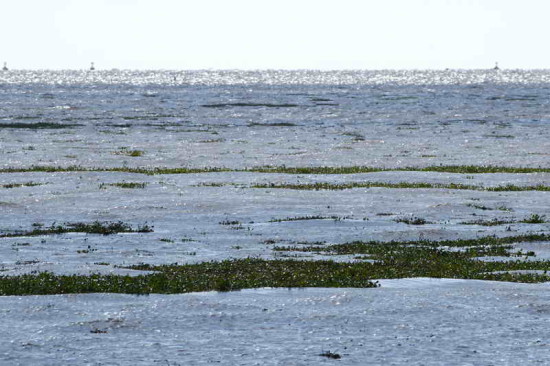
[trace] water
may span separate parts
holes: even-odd
[[[478,164],[548,166],[550,106],[550,71],[357,71],[325,72],[305,71],[100,71],[90,72],[68,71],[12,71],[0,73],[0,123],[45,123],[73,125],[69,128],[36,130],[0,128],[0,155],[3,167],[35,165],[138,166],[247,167],[259,165],[327,165],[422,166],[438,164]],[[131,158],[116,154],[120,147],[143,150],[143,157]]]
[[[383,71],[377,72],[239,71],[94,71],[11,71],[0,74],[0,168],[33,166],[156,167],[350,166],[398,167],[461,164],[550,167],[550,71]],[[0,173],[0,233],[24,231],[56,223],[122,221],[134,227],[148,222],[155,232],[108,235],[69,234],[0,238],[0,274],[6,276],[47,271],[66,274],[113,273],[139,275],[143,272],[119,268],[134,264],[192,263],[233,258],[287,259],[289,254],[273,248],[321,242],[330,244],[364,240],[437,240],[549,232],[550,223],[529,224],[520,222],[534,214],[550,217],[550,192],[366,188],[332,191],[251,188],[255,184],[283,183],[418,182],[488,186],[550,184],[550,173],[510,174],[463,174],[395,171],[342,175],[319,175],[237,172],[147,175],[122,172],[78,171]],[[497,353],[502,364],[531,360],[542,363],[549,358],[543,336],[549,327],[538,318],[547,310],[548,286],[453,280],[382,280],[382,289],[268,289],[239,292],[137,297],[109,294],[13,297],[0,298],[3,330],[11,340],[0,345],[1,365],[100,363],[124,365],[230,362],[241,364],[318,363],[326,350],[340,353],[345,364],[375,363],[440,364],[442,354],[452,356],[456,363],[489,364]],[[540,260],[550,256],[547,241],[512,248],[533,251]],[[294,259],[358,260],[352,257],[293,252]],[[503,220],[512,224],[488,226],[466,224],[475,220]],[[415,216],[426,220],[426,225],[409,225],[398,220]],[[144,188],[122,189],[109,183],[140,182]],[[284,220],[290,218],[315,216],[340,219]],[[40,185],[3,188],[29,182]],[[505,320],[512,309],[514,322]],[[236,225],[222,225],[224,221],[240,222]],[[519,344],[523,352],[512,350]]]
[[[0,167],[60,166],[109,167],[215,167],[238,168],[261,166],[354,166],[392,167],[461,164],[550,167],[549,86],[550,71],[353,72],[279,71],[251,72],[222,71],[172,72],[92,72],[12,71],[0,74]],[[508,184],[525,185],[548,184],[550,174],[487,174],[473,175],[420,172],[386,172],[352,175],[301,175],[230,172],[206,174],[148,176],[117,172],[0,174],[1,184],[40,183],[44,185],[0,190],[0,206],[5,214],[0,223],[2,230],[28,230],[33,223],[112,221],[155,225],[155,233],[113,238],[86,236],[86,243],[99,249],[88,256],[79,255],[84,238],[68,236],[54,247],[38,238],[29,239],[32,246],[14,252],[8,244],[2,253],[8,273],[20,273],[39,268],[67,273],[106,269],[93,263],[154,263],[191,262],[257,255],[271,258],[276,254],[262,242],[266,240],[286,244],[303,241],[323,241],[334,243],[368,239],[395,240],[426,238],[439,239],[477,236],[479,227],[460,224],[477,218],[482,212],[485,219],[521,220],[532,214],[548,214],[548,192],[483,192],[439,190],[369,189],[313,192],[240,188],[259,183],[343,183],[356,181],[454,183],[490,186]],[[345,217],[349,219],[271,223],[272,219],[312,215]],[[395,218],[419,216],[435,224],[418,227],[397,223]],[[184,248],[170,244],[158,245],[160,239],[193,238]],[[120,189],[107,184],[124,182],[147,183],[144,189]],[[227,220],[240,221],[245,226],[233,231],[218,223]],[[484,233],[508,235],[504,226],[484,227]],[[514,211],[487,210],[480,212],[472,205],[509,208]],[[58,260],[61,248],[69,248],[74,255]],[[18,267],[16,263],[38,260],[38,264]],[[534,228],[526,224],[515,227],[522,232]]]

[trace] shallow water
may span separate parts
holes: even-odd
[[[550,71],[458,71],[319,72],[315,71],[192,71],[95,71],[12,71],[0,73],[0,166],[5,167],[54,166],[119,167],[224,167],[239,168],[266,165],[309,166],[336,166],[367,165],[384,167],[462,164],[550,167]],[[108,237],[79,234],[26,238],[2,238],[2,268],[4,275],[45,270],[61,273],[122,272],[112,266],[142,263],[184,263],[256,256],[267,258],[281,257],[269,244],[288,245],[299,242],[339,243],[357,240],[433,240],[546,230],[549,224],[520,224],[483,227],[461,223],[477,220],[519,221],[533,214],[548,215],[550,192],[483,192],[436,189],[407,189],[363,188],[341,191],[306,191],[255,189],[249,187],[258,183],[430,182],[488,186],[550,184],[550,174],[461,174],[418,172],[385,172],[344,175],[298,175],[243,172],[149,176],[116,172],[0,173],[0,184],[42,183],[38,186],[0,189],[1,231],[31,230],[33,224],[122,220],[133,225],[148,223],[155,226],[155,233],[119,235]],[[308,216],[337,217],[343,220],[310,220],[269,222],[273,220]],[[430,224],[418,226],[395,222],[402,217],[422,217]],[[103,185],[120,182],[147,183],[143,189],[126,189]],[[225,220],[241,222],[236,226],[219,225]]]
[[[58,71],[11,71],[0,74],[0,168],[33,166],[158,167],[351,166],[397,167],[460,164],[550,167],[550,71],[447,71],[318,72],[314,71],[143,71]],[[532,224],[521,222],[533,214],[550,217],[550,191],[492,191],[437,189],[358,188],[334,191],[304,191],[284,189],[252,188],[253,184],[383,182],[455,183],[487,187],[511,184],[519,186],[550,185],[550,173],[463,174],[410,171],[392,171],[343,175],[288,174],[228,171],[207,173],[150,175],[120,172],[75,171],[0,173],[0,234],[69,222],[122,221],[135,227],[146,223],[155,227],[153,233],[127,233],[108,236],[78,233],[21,237],[0,237],[0,276],[39,272],[144,274],[118,267],[134,264],[188,263],[246,257],[274,258],[359,260],[354,257],[275,251],[274,245],[334,244],[360,240],[436,240],[549,232],[550,222]],[[318,355],[329,350],[342,355],[342,364],[463,364],[489,365],[494,364],[547,363],[547,284],[530,285],[459,280],[406,279],[381,281],[380,289],[264,289],[239,292],[141,296],[102,294],[0,298],[1,333],[10,334],[8,342],[0,342],[1,365],[146,364],[311,364],[335,361]],[[549,258],[548,242],[514,244],[515,250],[535,251],[537,260]],[[464,223],[497,219],[512,224],[485,226]],[[417,217],[427,220],[426,225],[409,225],[398,220]],[[143,188],[127,189],[108,184],[138,182]]]
[[[547,166],[550,152],[550,71],[459,71],[318,72],[314,71],[259,71],[255,72],[219,71],[199,71],[191,72],[157,71],[143,72],[121,71],[80,72],[74,71],[12,71],[0,73],[0,163],[2,167],[34,165],[136,166],[247,167],[261,165],[317,166],[324,165],[424,166],[442,164],[484,164],[534,166]],[[40,130],[5,127],[15,124],[50,123]],[[142,156],[130,157],[120,153],[121,148],[144,151]]]

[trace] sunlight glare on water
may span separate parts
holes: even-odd
[[[234,70],[199,70],[195,71],[161,70],[140,71],[116,70],[105,71],[87,71],[65,70],[60,71],[40,70],[14,70],[0,73],[0,84],[36,83],[41,84],[118,84],[141,85],[151,84],[162,85],[230,85],[253,84],[280,85],[324,85],[328,84],[337,85],[380,85],[389,83],[399,85],[424,85],[428,84],[441,85],[491,83],[499,84],[508,83],[529,84],[550,83],[550,72],[546,70],[435,70],[392,70],[370,71],[348,70],[342,71],[294,70],[293,71],[275,70],[242,71]]]

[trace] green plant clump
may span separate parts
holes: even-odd
[[[137,232],[142,233],[152,232],[153,228],[146,224],[137,227],[137,229],[133,229],[130,225],[122,222],[103,222],[95,221],[91,223],[84,223],[80,222],[76,223],[67,223],[64,225],[57,225],[53,224],[49,227],[43,228],[39,226],[30,231],[0,234],[0,237],[21,237],[32,236],[51,235],[69,233],[83,233],[109,235],[119,233],[133,233]]]
[[[13,188],[26,187],[40,186],[43,183],[32,182],[27,182],[23,183],[13,183],[5,184],[0,187],[4,188],[9,189]]]
[[[43,273],[36,275],[0,276],[0,295],[34,295],[76,293],[125,293],[138,294],[161,293],[181,293],[203,291],[229,291],[247,288],[272,287],[357,287],[369,288],[378,286],[375,282],[368,280],[368,269],[360,263],[337,263],[332,261],[302,262],[290,260],[269,261],[260,259],[241,259],[185,265],[167,265],[161,266],[141,265],[130,267],[134,269],[158,271],[158,273],[138,276],[102,275],[56,275],[49,273]]]
[[[530,217],[525,219],[519,222],[533,224],[545,223],[545,216],[543,215],[536,214],[532,214]]]
[[[142,189],[146,187],[147,183],[139,182],[120,182],[116,183],[101,183],[99,186],[100,189],[104,189],[109,186],[111,186],[126,189]]]
[[[418,167],[389,168],[361,166],[337,167],[299,167],[271,166],[255,167],[240,169],[232,169],[221,167],[202,167],[195,168],[185,167],[179,168],[157,167],[140,167],[136,168],[122,167],[105,168],[97,167],[69,166],[65,167],[59,166],[33,166],[24,168],[4,168],[0,169],[0,173],[23,172],[61,172],[84,171],[102,171],[125,172],[154,175],[157,174],[184,174],[199,173],[222,172],[247,172],[270,173],[301,174],[350,174],[367,173],[387,171],[414,171],[471,174],[500,173],[516,173],[520,174],[529,173],[550,173],[550,168],[538,167],[540,168],[518,167],[484,166],[440,166]],[[132,150],[122,149],[114,154],[131,155],[133,151],[138,151],[134,154],[139,156],[141,150]]]
[[[404,189],[440,189],[463,190],[492,191],[492,192],[515,191],[550,191],[550,186],[541,185],[529,186],[521,186],[509,185],[493,187],[488,187],[451,183],[447,184],[431,183],[427,183],[421,182],[417,183],[401,182],[397,183],[377,182],[361,182],[339,183],[318,182],[305,184],[297,183],[287,183],[277,184],[273,183],[265,184],[255,184],[250,187],[253,188],[281,189],[304,190],[343,190],[357,188],[381,188]]]

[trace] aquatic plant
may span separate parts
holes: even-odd
[[[141,182],[120,182],[116,183],[101,183],[99,186],[100,189],[104,189],[109,186],[110,186],[127,189],[135,189],[137,188],[142,189],[146,187],[147,183]]]
[[[246,259],[183,265],[171,265],[153,266],[144,264],[128,267],[133,269],[158,271],[152,274],[137,276],[103,275],[96,274],[88,276],[82,275],[55,275],[51,273],[41,273],[37,275],[0,276],[0,295],[21,295],[101,292],[142,294],[155,293],[181,293],[201,291],[230,291],[245,288],[274,287],[377,287],[377,283],[367,280],[365,268],[357,263],[338,263],[330,261],[302,262],[291,260],[280,260],[270,261],[250,258]]]
[[[178,168],[158,167],[140,167],[136,168],[122,167],[114,167],[110,168],[98,167],[86,167],[73,165],[65,167],[59,166],[39,166],[21,167],[1,168],[0,173],[27,172],[63,172],[86,171],[104,171],[136,173],[153,175],[158,174],[185,174],[219,172],[237,172],[241,171],[246,172],[273,173],[298,174],[351,174],[366,173],[388,171],[414,171],[437,172],[479,174],[490,173],[550,173],[550,168],[538,167],[539,168],[521,167],[483,166],[440,166],[418,167],[387,168],[379,167],[356,166],[342,167],[297,167],[275,166],[268,166],[239,169],[232,169],[221,167],[199,167],[195,168],[183,167]]]
[[[290,217],[279,219],[272,219],[267,222],[269,222],[273,223],[291,221],[315,220],[329,220],[340,221],[348,218],[350,217],[340,217],[335,215],[329,216],[315,215],[311,215],[313,216],[304,216]]]
[[[145,151],[141,150],[129,150],[129,149],[125,147],[121,147],[120,150],[114,152],[115,155],[123,155],[133,157],[139,157],[143,155]]]
[[[232,103],[227,103],[205,104],[201,107],[210,108],[220,108],[241,107],[260,107],[277,108],[281,108],[298,107],[298,104],[288,103],[257,103],[237,102]]]
[[[330,351],[325,351],[318,356],[320,356],[332,359],[340,359],[341,357],[341,355],[334,353]]]
[[[1,185],[2,188],[11,189],[11,188],[28,187],[39,186],[44,184],[42,183],[32,182],[31,180],[31,182],[19,183],[15,183],[5,184]]]
[[[120,221],[116,222],[105,222],[95,221],[90,223],[76,222],[78,223],[66,223],[63,225],[59,225],[53,224],[49,227],[43,228],[42,226],[38,226],[32,230],[20,232],[4,233],[0,234],[0,237],[22,237],[31,236],[52,235],[68,233],[83,233],[109,235],[119,233],[143,233],[152,232],[153,228],[147,224],[141,225],[134,229],[129,225]]]
[[[531,216],[519,222],[523,223],[536,224],[543,223],[547,222],[545,220],[545,215],[533,214]]]
[[[224,220],[218,223],[221,225],[241,225],[241,222],[236,220]]]
[[[82,126],[81,124],[66,124],[47,122],[38,122],[34,123],[0,123],[0,128],[26,129],[61,129],[72,128]]]
[[[419,182],[415,183],[403,182],[394,183],[380,182],[359,182],[339,183],[317,182],[315,183],[279,183],[281,184],[270,183],[254,184],[249,187],[254,188],[288,189],[297,190],[343,190],[357,188],[381,188],[404,189],[441,189],[464,190],[491,191],[497,192],[510,191],[550,191],[550,186],[541,185],[531,186],[521,186],[509,185],[493,187],[487,187],[472,185],[468,185],[453,183],[444,184],[438,183],[429,183]]]
[[[546,273],[514,273],[513,271],[533,270],[550,271],[550,260],[525,260],[482,261],[483,256],[499,256],[506,258],[532,256],[536,253],[511,252],[514,243],[541,241],[550,241],[550,234],[529,234],[520,236],[498,238],[493,236],[477,238],[439,241],[385,242],[356,242],[323,246],[273,248],[277,250],[320,253],[331,253],[335,255],[360,255],[369,261],[342,262],[306,260],[266,260],[255,258],[186,264],[153,265],[145,264],[123,267],[138,270],[156,271],[152,274],[136,276],[104,275],[56,275],[49,273],[41,273],[36,275],[0,276],[0,295],[17,295],[106,292],[143,294],[152,293],[180,293],[200,291],[230,291],[246,288],[271,287],[375,287],[379,285],[371,279],[382,278],[429,277],[442,278],[459,278],[522,282],[533,282],[550,281],[550,277]],[[453,247],[462,250],[448,250]]]
[[[410,225],[424,225],[429,223],[431,223],[426,220],[422,218],[418,217],[404,217],[400,218],[394,219],[395,222],[400,223],[404,223]]]

